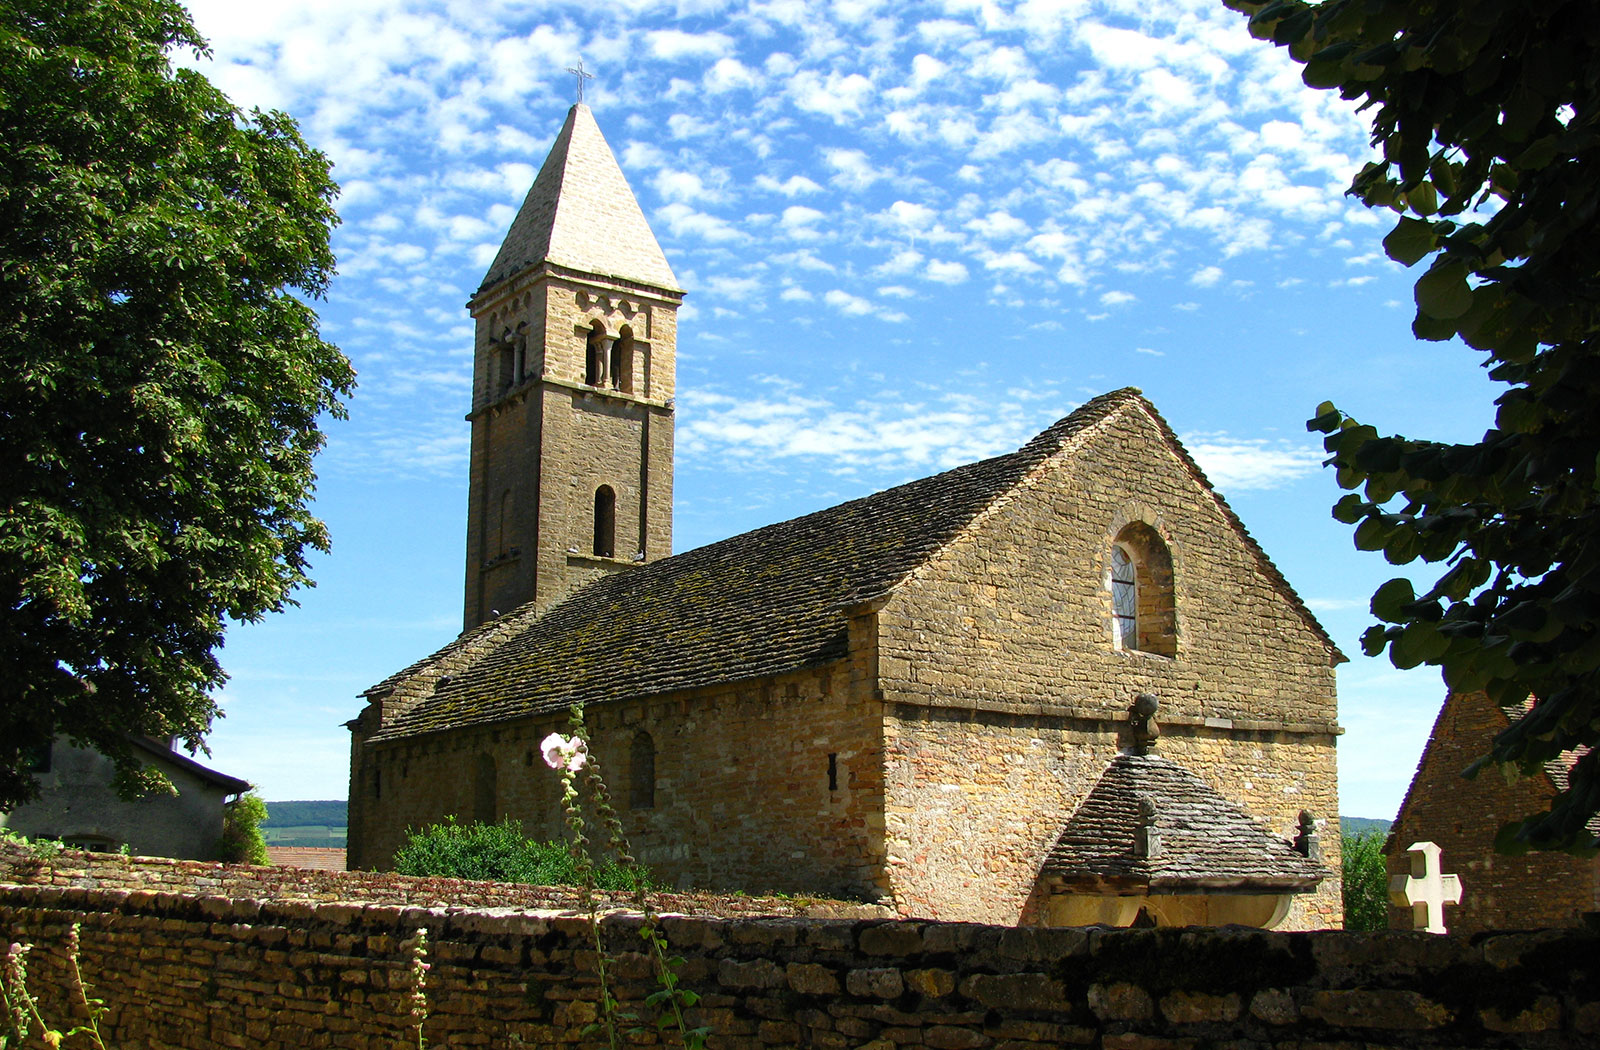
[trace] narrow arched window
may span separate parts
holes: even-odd
[[[630,790],[629,795],[630,807],[634,809],[649,809],[655,807],[655,759],[656,755],[654,742],[649,733],[641,731],[634,736],[631,747],[630,760]]]
[[[604,383],[607,360],[608,341],[603,323],[596,319],[592,324],[586,340],[586,357],[584,382],[589,385],[598,386]]]
[[[1114,634],[1119,647],[1131,649],[1138,648],[1137,617],[1137,585],[1136,570],[1132,559],[1126,549],[1120,544],[1114,544],[1112,550],[1111,584]]]
[[[1172,555],[1160,534],[1147,523],[1134,522],[1122,529],[1115,538],[1111,551],[1110,580],[1114,635],[1118,647],[1171,657],[1176,655],[1177,623]]]
[[[610,355],[610,374],[612,387],[620,392],[632,393],[634,389],[633,376],[634,341],[631,328],[623,325],[619,335],[612,345]]]
[[[497,810],[497,770],[494,758],[487,754],[479,754],[475,759],[472,779],[473,795],[473,820],[479,823],[490,824],[495,822]]]
[[[593,554],[597,557],[615,557],[615,492],[608,486],[602,486],[595,492],[594,503]]]

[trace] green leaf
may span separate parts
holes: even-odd
[[[1402,216],[1395,227],[1383,241],[1384,248],[1390,258],[1409,267],[1436,249],[1437,243],[1432,223]]]
[[[1466,313],[1472,305],[1471,289],[1467,281],[1467,267],[1463,263],[1451,261],[1435,265],[1415,283],[1415,299],[1419,312],[1435,319],[1454,319]]]
[[[1415,593],[1413,585],[1408,578],[1394,578],[1379,587],[1375,593],[1371,602],[1371,613],[1379,619],[1393,623],[1402,621],[1401,607],[1415,601]]]
[[[1406,205],[1413,211],[1422,216],[1430,216],[1436,213],[1438,209],[1438,198],[1436,190],[1430,182],[1425,181],[1405,192]]]

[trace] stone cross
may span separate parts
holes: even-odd
[[[1410,857],[1411,875],[1395,875],[1389,882],[1389,899],[1392,904],[1411,908],[1413,929],[1442,934],[1448,932],[1444,920],[1444,904],[1459,905],[1462,899],[1462,882],[1456,874],[1442,874],[1441,849],[1434,841],[1412,843],[1407,850]]]
[[[576,67],[567,67],[566,72],[574,75],[576,79],[576,103],[583,103],[585,94],[584,84],[587,79],[593,79],[593,74],[585,71],[581,59]]]

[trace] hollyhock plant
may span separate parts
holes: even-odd
[[[552,733],[543,740],[541,747],[544,760],[551,768],[575,773],[583,768],[587,760],[587,744],[579,737],[565,737],[558,733]]]

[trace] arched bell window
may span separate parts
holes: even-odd
[[[584,382],[592,386],[602,385],[605,381],[608,345],[610,341],[607,336],[604,326],[598,319],[592,322],[586,341],[586,354]]]
[[[594,498],[593,539],[593,553],[595,557],[615,557],[615,492],[608,486],[601,485],[596,491]]]
[[[610,352],[610,380],[612,388],[623,393],[632,393],[634,389],[633,376],[634,340],[630,326],[623,326],[618,336],[612,344]]]

